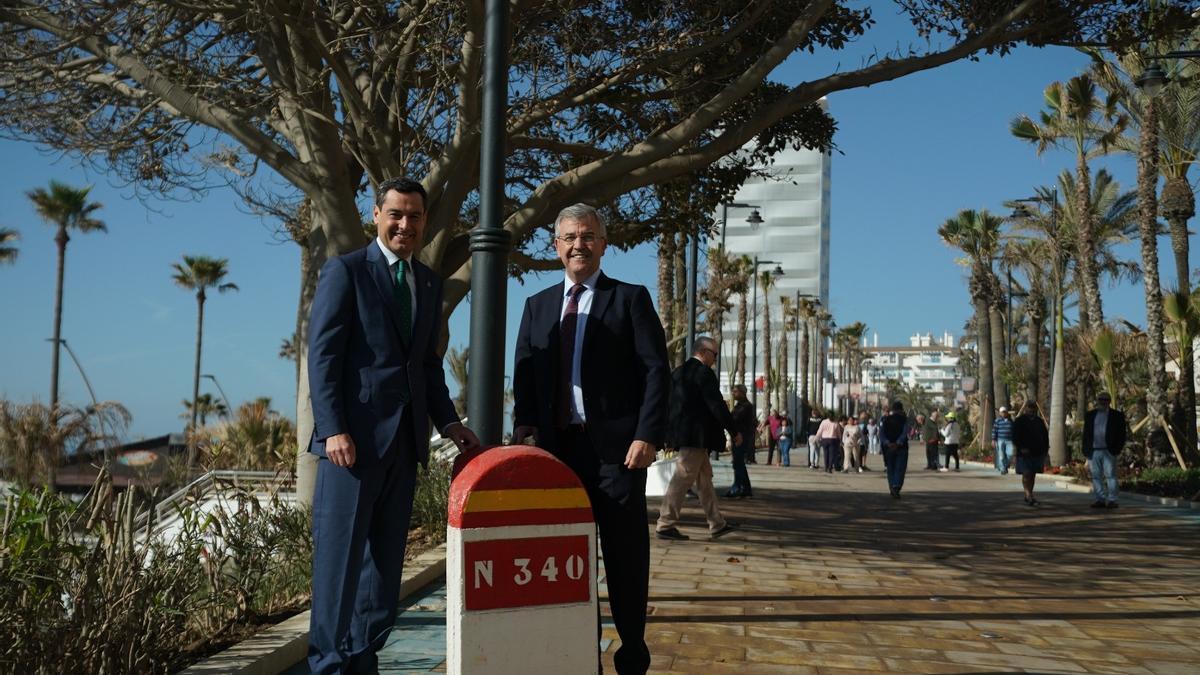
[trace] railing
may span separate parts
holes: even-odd
[[[179,504],[189,497],[199,499],[204,497],[219,483],[226,483],[235,486],[249,484],[263,484],[272,482],[283,483],[290,482],[290,479],[283,479],[280,473],[269,471],[229,470],[215,470],[207,472],[157,503],[151,510],[138,514],[134,521],[135,528],[139,530],[151,525],[157,525],[174,512]]]

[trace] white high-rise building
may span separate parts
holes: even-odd
[[[743,184],[732,201],[741,206],[728,206],[724,240],[725,249],[731,254],[775,262],[758,266],[760,272],[774,270],[777,265],[783,270],[769,296],[772,319],[772,342],[777,342],[782,323],[780,296],[788,296],[794,301],[798,294],[817,298],[828,308],[829,281],[831,158],[829,153],[788,148],[776,156],[765,177],[753,177]],[[727,386],[735,357],[737,326],[737,299],[727,316],[722,331],[722,386]],[[758,325],[748,318],[747,361],[748,384],[763,375],[762,344],[758,345],[756,373],[750,376],[752,358],[749,352],[754,341],[754,328],[761,334],[763,293],[758,289]],[[789,372],[794,367],[795,336],[789,332]],[[756,227],[746,221],[754,208],[764,221]],[[719,208],[714,217],[720,222],[723,211]],[[827,101],[822,98],[821,105],[827,108]],[[755,298],[752,290],[747,301]]]

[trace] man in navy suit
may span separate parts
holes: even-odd
[[[573,468],[588,491],[599,532],[611,612],[622,644],[613,657],[618,673],[646,673],[651,657],[644,639],[649,575],[649,539],[645,496],[646,472],[665,436],[669,375],[664,332],[645,287],[612,280],[599,270],[607,239],[604,221],[595,208],[580,203],[560,211],[555,227],[555,249],[565,268],[565,280],[527,299],[515,349],[514,392],[514,440],[530,438]]]
[[[441,314],[442,281],[413,255],[422,243],[427,194],[419,182],[401,178],[385,181],[377,187],[373,215],[378,237],[364,248],[329,260],[322,268],[310,319],[308,370],[315,426],[309,450],[320,457],[313,503],[314,550],[309,665],[313,673],[376,673],[378,652],[395,622],[406,540],[412,510],[417,464],[428,462],[429,419],[464,450],[479,445],[476,436],[459,421],[445,383],[442,357],[435,349]]]

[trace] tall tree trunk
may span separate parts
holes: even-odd
[[[779,382],[779,386],[777,392],[777,407],[782,411],[788,410],[787,401],[787,394],[789,387],[789,374],[788,369],[789,363],[788,356],[789,352],[788,337],[788,332],[786,325],[781,327],[781,333],[780,346],[778,360],[778,369],[780,373]]]
[[[745,292],[739,295],[734,372],[734,382],[745,387],[746,357],[746,349],[748,322],[748,304]]]
[[[59,379],[61,340],[62,303],[63,295],[65,268],[65,254],[69,235],[64,225],[59,225],[55,238],[57,249],[56,285],[52,343],[52,365],[50,395],[50,409],[54,421],[53,413],[57,408],[59,397]],[[52,490],[54,485],[49,485]]]
[[[1096,236],[1095,219],[1090,207],[1090,174],[1086,157],[1080,152],[1077,156],[1076,207],[1079,220],[1079,228],[1077,246],[1077,268],[1079,272],[1081,294],[1087,301],[1081,303],[1081,313],[1083,305],[1087,306],[1088,324],[1081,323],[1084,333],[1090,337],[1099,333],[1104,325],[1104,318],[1102,300],[1099,289],[1098,268],[1096,261]]]
[[[769,296],[769,287],[764,285],[762,292],[764,297],[763,301],[762,348],[763,364],[762,368],[763,378],[763,406],[768,409],[771,405],[771,385],[770,381],[771,365],[771,318]],[[755,400],[757,412],[757,394]],[[766,414],[767,410],[761,411]]]
[[[684,233],[679,233],[674,253],[674,259],[673,270],[675,275],[674,284],[674,309],[673,313],[674,325],[673,331],[677,341],[675,348],[672,352],[674,356],[673,362],[675,366],[681,365],[689,355],[685,354],[686,350],[686,338],[690,317],[687,310],[688,268],[687,261],[688,235]]]
[[[1147,328],[1149,359],[1149,375],[1146,391],[1146,404],[1150,422],[1148,428],[1146,451],[1154,459],[1169,459],[1171,455],[1161,422],[1167,414],[1167,389],[1164,317],[1157,244],[1158,216],[1157,192],[1159,147],[1158,128],[1158,112],[1155,97],[1148,97],[1142,121],[1138,163],[1138,219],[1144,292],[1147,312]],[[1180,392],[1186,396],[1185,390],[1194,388],[1180,386]],[[1186,271],[1181,277],[1184,284],[1188,282]],[[1186,268],[1186,235],[1183,243]],[[1181,367],[1192,360],[1181,359]],[[1191,408],[1194,412],[1194,391]]]
[[[191,419],[188,434],[188,469],[194,468],[198,449],[195,436],[197,428],[199,385],[201,370],[202,339],[204,312],[205,294],[203,286],[197,292],[198,313],[194,367],[193,394],[192,398]]]
[[[980,412],[979,439],[981,448],[987,448],[991,440],[993,414],[995,412],[990,311],[990,304],[986,295],[978,295],[974,298],[976,333],[977,338],[979,381],[978,385]],[[986,279],[979,279],[975,285],[977,286],[988,283]]]
[[[809,324],[807,319],[801,321],[801,325],[799,350],[800,362],[799,385],[799,394],[801,399],[802,405],[807,406],[812,404],[809,398],[809,352],[810,348],[809,343]]]
[[[1049,405],[1052,378],[1051,367],[1051,356],[1054,351],[1054,343],[1052,331],[1043,326],[1040,334],[1044,339],[1043,344],[1045,348],[1041,350],[1039,365],[1039,378],[1037,384],[1037,401],[1041,407],[1045,408]]]
[[[993,399],[997,406],[1003,405],[1007,406],[1009,402],[1006,381],[1004,375],[1005,366],[1006,344],[1003,312],[994,304],[990,304],[988,313],[991,353],[991,366],[993,382]]]
[[[1162,196],[1162,214],[1168,221],[1176,269],[1176,284],[1181,292],[1190,297],[1191,290],[1190,281],[1189,236],[1186,222],[1195,215],[1195,200],[1193,191],[1186,177],[1170,177],[1164,185]],[[1181,345],[1179,392],[1185,419],[1185,452],[1189,457],[1195,454],[1197,446],[1197,430],[1195,385],[1196,379],[1193,344]]]
[[[659,238],[658,263],[658,303],[660,319],[669,344],[672,338],[675,325],[675,299],[674,282],[675,276],[673,268],[675,261],[675,250],[676,246],[674,235],[670,233],[663,233]]]
[[[1025,315],[1031,320],[1027,330],[1028,338],[1028,370],[1025,375],[1025,397],[1041,404],[1045,402],[1038,389],[1038,385],[1042,380],[1042,325],[1045,321],[1045,300],[1040,293],[1034,292],[1031,288],[1030,295],[1026,300],[1028,308]]]
[[[1049,434],[1050,448],[1050,461],[1053,466],[1061,466],[1065,464],[1068,457],[1066,445],[1065,415],[1066,411],[1066,395],[1065,356],[1062,313],[1063,307],[1061,294],[1056,299],[1057,307],[1054,331],[1055,355],[1052,377]]]

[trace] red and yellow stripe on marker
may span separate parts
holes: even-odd
[[[450,525],[461,529],[468,528],[566,524],[592,522],[593,518],[587,493],[573,472],[547,452],[527,445],[489,449],[460,459],[451,488],[448,518]]]

